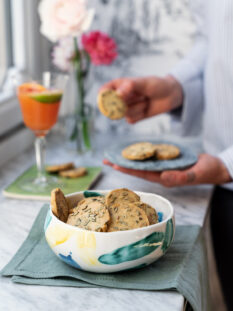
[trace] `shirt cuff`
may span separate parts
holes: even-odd
[[[222,161],[225,165],[228,170],[229,173],[233,181],[233,146],[232,146],[228,148],[219,154],[218,156]]]

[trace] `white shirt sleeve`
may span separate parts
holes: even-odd
[[[175,111],[170,114],[177,120],[178,119],[181,123],[181,135],[190,136],[199,134],[201,130],[202,117],[204,104],[203,83],[203,71],[205,62],[206,52],[206,44],[204,40],[200,40],[194,47],[188,56],[181,61],[170,73],[182,86],[184,98],[183,104],[182,108]]]
[[[183,59],[172,69],[170,73],[183,85],[188,82],[192,81],[198,78],[201,79],[203,75],[203,72],[205,64],[207,50],[206,41],[203,37],[196,42],[196,43],[189,54]]]
[[[204,4],[197,1],[194,1],[198,8],[194,8],[197,12],[202,12],[203,16],[199,13],[196,17],[199,34],[196,42],[190,53],[173,68],[169,73],[182,85],[184,97],[183,107],[174,111],[170,114],[175,118],[181,121],[181,134],[189,136],[199,134],[201,131],[202,115],[204,106],[203,83],[203,74],[207,53],[207,43],[205,31],[205,7],[203,7],[201,11],[199,6]]]

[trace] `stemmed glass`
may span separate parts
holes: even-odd
[[[57,121],[58,114],[60,105],[67,79],[65,75],[48,72],[44,72],[41,81],[28,81],[17,86],[17,94],[21,109],[24,123],[35,135],[35,150],[37,170],[37,177],[33,179],[24,180],[21,186],[24,189],[30,192],[40,192],[46,189],[51,189],[56,186],[58,181],[57,178],[50,176],[46,176],[44,164],[45,158],[45,147],[46,141],[45,137]]]

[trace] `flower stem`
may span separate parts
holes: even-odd
[[[88,121],[86,120],[85,119],[82,123],[83,135],[84,142],[87,149],[91,149],[91,143],[89,135]]]
[[[77,39],[78,38],[74,37],[75,56],[74,60],[74,64],[76,76],[77,83],[78,87],[79,103],[80,103],[79,108],[77,105],[77,112],[81,114],[82,118],[84,115],[84,99],[85,95],[83,79],[82,66],[82,60],[80,51],[79,51]]]
[[[91,144],[89,134],[88,120],[85,120],[86,116],[85,115],[84,102],[85,94],[84,83],[83,79],[86,74],[83,69],[82,58],[82,56],[79,49],[77,39],[75,36],[74,38],[75,56],[73,62],[76,75],[76,79],[78,88],[79,100],[79,105],[77,105],[76,110],[76,118],[79,114],[81,118],[81,124],[83,140],[86,148],[89,149],[91,148]],[[77,127],[73,132],[71,136],[72,140],[73,139],[77,136]],[[78,122],[78,117],[75,121]]]

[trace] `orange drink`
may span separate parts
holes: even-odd
[[[48,176],[45,171],[45,160],[46,136],[51,128],[54,126],[57,120],[59,108],[65,86],[66,85],[67,77],[61,74],[49,72],[42,72],[42,85],[38,82],[27,82],[22,84],[17,87],[17,94],[21,109],[24,123],[35,135],[35,146],[36,164],[37,168],[36,175],[22,181],[21,188],[31,194],[37,194],[44,193],[44,191],[50,191],[59,185],[60,181],[54,176]]]
[[[62,92],[58,90],[48,90],[44,87],[34,82],[29,83],[25,83],[18,87],[18,97],[20,104],[25,125],[29,128],[34,132],[36,136],[45,136],[55,123],[56,123],[62,94]]]

